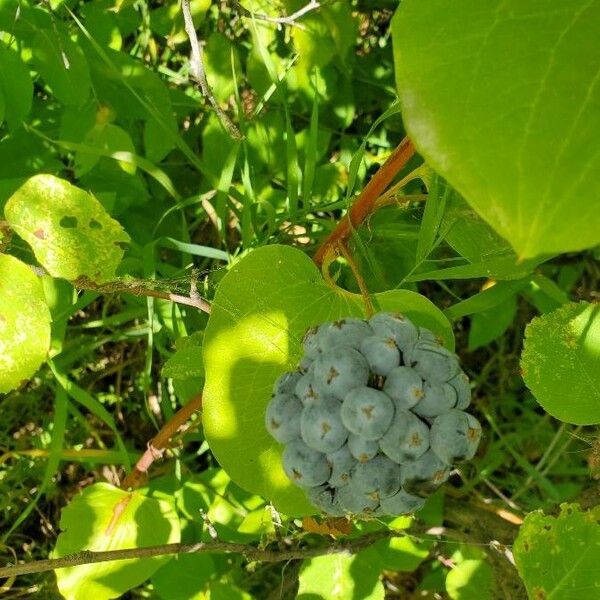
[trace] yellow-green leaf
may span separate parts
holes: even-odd
[[[217,291],[205,335],[203,348],[206,377],[203,399],[203,422],[205,434],[212,451],[221,465],[239,486],[273,501],[277,508],[288,515],[308,515],[316,512],[299,488],[291,484],[281,466],[282,447],[267,432],[264,425],[264,412],[269,401],[273,383],[282,372],[295,369],[302,355],[301,338],[309,327],[322,322],[349,316],[365,317],[362,296],[345,292],[326,283],[310,258],[300,250],[285,246],[273,245],[254,250],[236,264],[222,280]],[[403,312],[416,323],[438,333],[449,348],[453,350],[453,337],[450,324],[442,312],[423,296],[409,290],[395,290],[374,295],[378,309]]]
[[[62,531],[58,537],[53,557],[60,557],[85,550],[104,551],[176,543],[180,541],[179,521],[172,504],[166,501],[146,497],[136,492],[126,492],[106,483],[97,483],[85,489],[81,495],[75,497],[63,510],[60,523]],[[148,558],[104,562],[60,569],[56,571],[58,587],[62,595],[68,600],[79,600],[83,598],[102,600],[118,597],[146,580],[162,565],[171,559],[170,555]]]
[[[45,359],[50,345],[50,312],[45,299],[42,285],[39,279],[28,266],[12,256],[0,254],[0,393],[5,393],[16,387],[23,381],[31,377]]]
[[[94,196],[60,178],[51,175],[43,174],[29,178],[11,197],[5,207],[5,216],[11,227],[32,247],[38,261],[52,276],[72,280],[84,276],[96,282],[112,279],[124,253],[122,245],[129,242],[129,237],[120,224],[112,218]]]

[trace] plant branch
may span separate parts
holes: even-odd
[[[198,85],[202,93],[212,107],[224,127],[233,138],[239,140],[244,137],[238,128],[221,108],[218,103],[207,81],[203,58],[203,51],[196,32],[191,12],[189,0],[182,0],[182,10],[184,21],[184,27],[190,41],[191,50],[190,63],[190,76]]]
[[[320,266],[328,252],[346,241],[349,237],[352,231],[368,218],[376,208],[378,199],[397,174],[407,163],[416,151],[411,141],[405,137],[367,184],[354,202],[348,213],[338,224],[334,230],[322,243],[315,254],[314,259],[315,263]]]
[[[57,569],[95,563],[143,558],[173,554],[200,553],[215,553],[224,554],[235,553],[243,555],[248,561],[275,562],[282,562],[344,552],[354,553],[378,541],[408,535],[404,530],[385,530],[372,533],[347,541],[330,545],[302,546],[298,545],[286,548],[263,549],[250,544],[223,542],[176,543],[154,546],[105,551],[92,551],[86,550],[59,558],[34,561],[0,568],[0,577],[11,577],[27,574],[45,572]]]
[[[194,307],[203,312],[210,314],[211,308],[210,303],[200,296],[195,289],[191,290],[190,296],[183,295],[155,290],[144,287],[143,281],[135,280],[115,280],[100,284],[93,281],[86,277],[82,276],[72,282],[74,286],[80,289],[99,291],[105,293],[125,292],[137,296],[153,297],[166,300],[180,304]]]
[[[272,17],[264,14],[254,13],[243,6],[236,0],[231,0],[231,3],[242,17],[250,18],[275,24],[279,26],[284,25],[298,26],[297,20],[308,13],[312,11],[316,10],[323,5],[317,0],[311,0],[308,4],[291,14],[280,17]]]
[[[147,449],[138,461],[132,471],[126,476],[121,485],[121,489],[128,490],[135,489],[140,486],[149,468],[157,458],[161,458],[171,439],[196,411],[202,410],[202,395],[198,394],[176,412],[171,418],[159,431],[155,437],[148,442]]]

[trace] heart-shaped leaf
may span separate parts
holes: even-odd
[[[600,203],[595,200],[600,192],[600,155],[597,151],[597,132],[600,126],[600,88],[597,84],[600,65],[600,55],[597,51],[600,3],[583,0],[553,0],[549,5],[535,0],[427,0],[403,0],[392,22],[397,85],[406,129],[425,159],[459,191],[471,205],[500,235],[510,242],[521,258],[582,249],[600,243]]]
[[[129,237],[118,222],[111,218],[97,199],[86,192],[55,176],[45,174],[31,177],[11,196],[4,209],[6,218],[12,228],[32,247],[37,259],[52,276],[72,280],[84,276],[96,282],[101,282],[113,278],[124,253],[122,244],[129,242]]]
[[[295,369],[302,355],[301,338],[311,325],[348,316],[365,317],[362,298],[326,284],[311,259],[298,249],[274,245],[255,250],[237,263],[222,280],[216,294],[204,340],[204,355],[206,379],[203,401],[204,412],[203,419],[205,434],[211,448],[221,465],[240,486],[273,501],[277,508],[288,515],[301,516],[317,512],[307,501],[303,492],[288,480],[281,466],[282,446],[271,438],[264,427],[264,413],[270,398],[273,383],[282,372]],[[374,300],[381,310],[401,311],[416,323],[432,330],[441,336],[448,348],[453,349],[453,335],[448,321],[441,311],[423,296],[409,290],[396,290],[374,295]]]
[[[6,393],[33,375],[45,359],[50,343],[50,312],[46,302],[42,285],[39,279],[28,266],[12,256],[0,254],[0,393]]]
[[[600,306],[583,302],[566,304],[558,309],[532,320],[526,329],[524,347],[521,359],[521,367],[524,380],[544,409],[556,418],[569,423],[587,425],[600,423]]]
[[[577,505],[562,504],[559,517],[546,516],[539,511],[530,513],[522,524],[513,548],[514,556],[517,568],[525,584],[530,598],[575,600],[598,597],[598,564],[600,560],[600,508],[596,507],[588,512],[582,512]]]
[[[136,492],[126,492],[106,483],[97,483],[86,488],[81,495],[75,497],[62,512],[60,526],[63,531],[59,534],[53,556],[60,557],[85,550],[102,551],[157,545],[180,542],[179,520],[173,506],[169,502],[146,497]],[[58,587],[62,595],[68,600],[76,600],[84,597],[101,600],[118,597],[146,580],[162,565],[171,560],[171,555],[149,558],[113,561],[56,569]]]

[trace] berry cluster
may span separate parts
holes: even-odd
[[[481,426],[475,418],[463,410],[470,405],[470,389],[467,377],[460,369],[457,357],[442,346],[431,331],[416,326],[404,316],[396,313],[378,313],[367,321],[353,318],[324,323],[309,330],[303,339],[304,355],[297,371],[285,373],[275,382],[272,399],[267,408],[265,420],[267,430],[279,442],[286,445],[283,455],[283,468],[291,481],[305,490],[311,503],[331,515],[397,515],[413,512],[423,506],[426,497],[447,480],[454,462],[473,458],[481,436]]]

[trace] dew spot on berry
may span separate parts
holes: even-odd
[[[323,435],[327,434],[332,428],[329,423],[325,422],[324,421],[321,425],[321,430]]]
[[[280,427],[280,423],[275,420],[276,419],[271,419],[271,428],[273,429],[277,429]]]
[[[296,481],[298,481],[302,479],[302,474],[298,471],[296,469],[292,469],[293,476]]]
[[[344,319],[340,319],[342,320],[338,320],[334,321],[332,325],[338,329],[342,329],[346,322]]]

